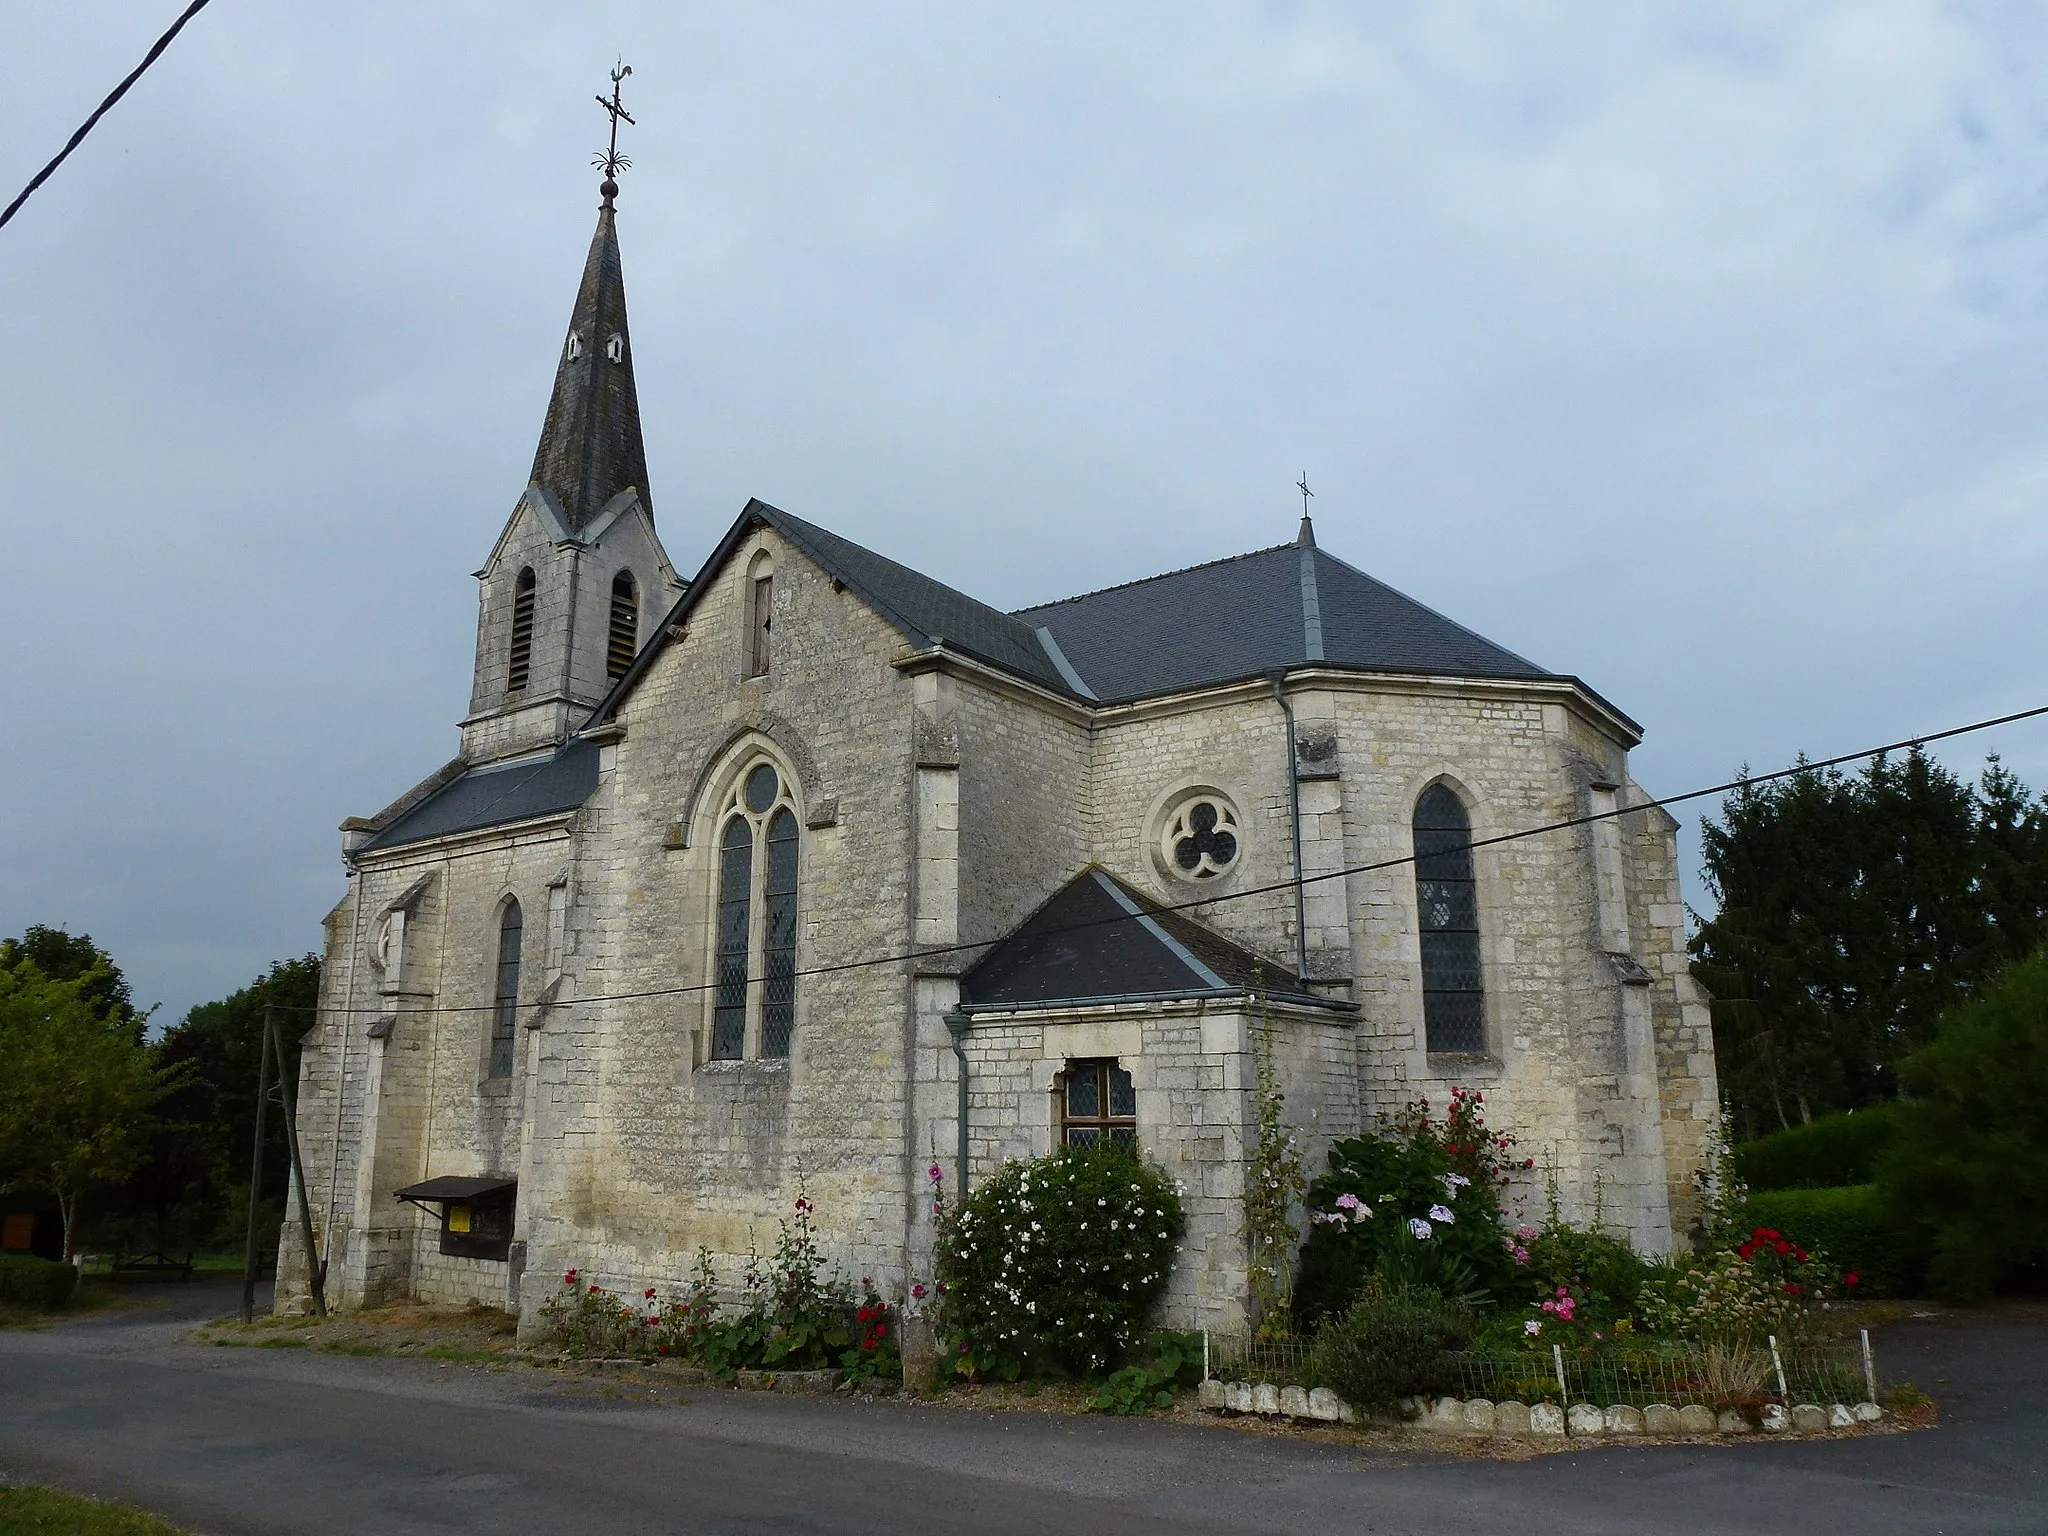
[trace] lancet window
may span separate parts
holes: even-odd
[[[536,577],[531,566],[520,570],[516,582],[512,624],[508,656],[507,691],[513,693],[522,692],[529,684],[535,611]]]
[[[718,872],[711,1055],[716,1060],[788,1057],[795,1019],[798,904],[799,830],[791,787],[774,763],[758,761],[740,775],[720,820],[717,844]]]
[[[636,585],[631,570],[621,570],[612,581],[607,650],[606,675],[608,680],[616,680],[629,670],[638,647],[639,608]]]
[[[491,1078],[511,1077],[514,1068],[523,929],[523,915],[517,899],[508,898],[502,910],[498,936],[494,1000],[488,1073]]]
[[[1470,817],[1460,799],[1447,786],[1436,783],[1419,796],[1413,819],[1415,874],[1420,931],[1426,1047],[1430,1053],[1475,1053],[1485,1050],[1484,993]]]

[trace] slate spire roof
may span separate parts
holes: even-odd
[[[608,181],[560,360],[530,479],[553,495],[571,533],[580,533],[618,493],[637,488],[642,505],[652,513],[634,374],[614,202],[615,185]]]

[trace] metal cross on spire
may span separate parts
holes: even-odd
[[[632,116],[624,109],[621,98],[621,84],[633,71],[620,60],[609,74],[613,89],[609,99],[601,95],[595,98],[610,116],[610,136],[607,149],[594,156],[592,164],[603,169],[606,178],[599,189],[608,204],[618,192],[616,176],[631,165],[631,161],[617,150],[617,130],[621,120],[630,125],[636,125]]]
[[[1308,501],[1314,494],[1308,487],[1305,469],[1301,478],[1295,485],[1303,497],[1303,514],[1306,518],[1309,514]]]

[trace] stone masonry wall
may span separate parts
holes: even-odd
[[[906,969],[893,964],[798,980],[793,1048],[787,1061],[707,1061],[717,818],[730,782],[760,752],[797,783],[801,816],[797,966],[802,970],[902,950],[908,939],[909,790],[912,770],[911,684],[891,670],[901,637],[774,533],[758,529],[691,609],[686,637],[668,647],[620,713],[625,739],[607,749],[598,793],[586,810],[577,921],[589,935],[590,969],[578,981],[589,993],[661,994],[556,1011],[540,1033],[527,1241],[534,1274],[576,1267],[621,1284],[682,1284],[701,1245],[734,1282],[750,1247],[769,1251],[800,1187],[809,1193],[828,1257],[848,1275],[899,1276],[908,1214],[906,1107],[911,999]],[[774,559],[773,661],[768,678],[746,678],[745,577],[757,549]]]

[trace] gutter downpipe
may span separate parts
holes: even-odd
[[[1293,865],[1297,936],[1297,981],[1304,989],[1308,985],[1305,907],[1297,750],[1294,713],[1282,690],[1283,672],[1277,671],[1268,676],[1273,696],[1286,716]]]
[[[969,1183],[969,1068],[963,1044],[971,1022],[967,1015],[956,1012],[947,1014],[945,1020],[957,1066],[958,1099],[957,1112],[957,1167],[959,1187],[958,1199],[963,1201],[967,1198]]]

